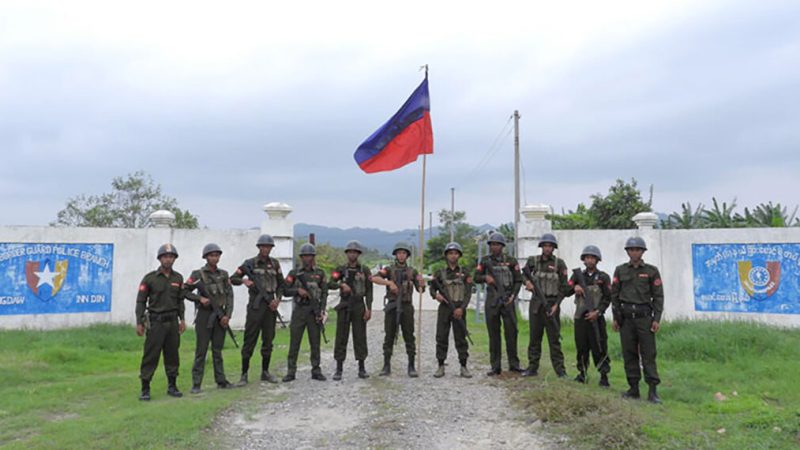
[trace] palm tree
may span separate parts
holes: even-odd
[[[704,209],[704,205],[701,203],[696,209],[692,209],[691,204],[689,202],[680,204],[682,209],[680,213],[676,212],[670,214],[666,222],[662,221],[662,225],[664,228],[677,229],[686,229],[705,228],[706,222],[703,215]]]
[[[702,217],[708,228],[731,228],[743,226],[743,220],[737,213],[735,216],[733,212],[736,206],[736,199],[734,198],[730,205],[729,205],[723,201],[721,208],[715,197],[712,197],[713,209],[704,209],[702,212]]]
[[[771,201],[768,203],[763,203],[755,207],[752,212],[747,208],[745,208],[745,215],[742,219],[751,227],[786,227],[795,225],[799,222],[796,216],[799,207],[795,207],[791,214],[788,214],[786,206],[782,207],[780,203],[773,205]]]

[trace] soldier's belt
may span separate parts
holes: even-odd
[[[154,313],[148,313],[148,315],[150,322],[169,322],[176,321],[178,317],[177,311],[170,311],[172,312]]]
[[[632,319],[647,317],[652,317],[652,306],[649,304],[623,303],[625,302],[621,303],[622,314],[623,318]]]

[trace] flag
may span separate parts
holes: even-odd
[[[371,173],[394,170],[415,161],[420,154],[433,154],[433,139],[430,115],[430,103],[427,74],[425,78],[399,110],[385,123],[359,146],[354,155],[355,160],[364,172]]]

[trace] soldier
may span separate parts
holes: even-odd
[[[387,287],[386,292],[385,323],[384,321],[385,335],[383,347],[384,365],[379,375],[388,376],[391,372],[391,360],[394,344],[397,338],[397,330],[401,328],[408,358],[408,376],[414,378],[418,376],[415,366],[415,357],[416,353],[414,327],[414,312],[412,297],[414,287],[419,292],[424,292],[424,284],[418,272],[407,264],[408,259],[411,255],[411,246],[404,242],[400,242],[395,245],[393,252],[395,260],[392,266],[382,268],[378,274],[373,277],[373,283]],[[400,324],[397,318],[397,308],[400,308]]]
[[[249,294],[244,336],[244,341],[241,352],[242,360],[242,373],[238,385],[247,385],[250,360],[261,332],[262,342],[261,348],[262,364],[261,380],[277,384],[277,380],[269,371],[275,333],[276,319],[279,314],[278,309],[284,288],[284,280],[279,261],[269,256],[274,246],[274,241],[271,236],[265,234],[260,236],[257,242],[258,255],[244,261],[231,278],[231,282],[234,286],[243,284],[248,288]]]
[[[145,275],[139,286],[136,307],[137,335],[142,337],[146,333],[143,356],[140,369],[141,389],[140,400],[150,401],[150,383],[162,352],[164,356],[164,365],[168,381],[167,394],[173,397],[183,397],[176,385],[176,380],[178,375],[180,335],[184,332],[186,327],[184,318],[185,306],[183,301],[185,297],[197,301],[199,296],[185,292],[182,275],[171,268],[178,255],[177,249],[171,244],[164,244],[157,250],[157,258],[161,264],[158,269]]]
[[[545,304],[535,296],[531,299],[529,307],[529,316],[530,330],[528,350],[529,365],[522,376],[537,376],[541,355],[541,346],[544,333],[547,332],[551,363],[558,377],[563,378],[567,376],[560,344],[560,304],[567,289],[568,272],[565,262],[553,254],[558,245],[555,236],[549,233],[544,233],[540,240],[541,255],[533,256],[528,259],[523,270],[526,289],[534,293],[533,277],[537,278]]]
[[[192,370],[193,387],[190,391],[194,394],[200,393],[209,343],[211,343],[214,374],[214,378],[218,388],[225,389],[234,386],[225,378],[222,353],[226,333],[234,306],[234,296],[230,280],[227,271],[217,268],[222,252],[221,248],[217,244],[211,243],[205,246],[202,251],[202,257],[207,260],[205,266],[192,272],[186,283],[187,288],[192,291],[196,289],[201,296],[196,305],[195,330],[196,334],[196,347],[194,364]]]
[[[490,376],[499,375],[501,371],[501,321],[506,344],[506,348],[510,372],[521,372],[517,350],[517,336],[518,332],[515,301],[522,284],[519,265],[515,258],[504,254],[503,250],[506,244],[504,236],[500,233],[492,233],[488,240],[490,254],[481,259],[475,271],[474,278],[475,283],[486,283],[488,287],[485,308],[485,315],[489,340],[491,370],[486,374]]]
[[[286,294],[294,297],[294,304],[290,324],[290,346],[288,356],[287,373],[282,380],[285,382],[295,381],[297,360],[303,335],[307,328],[310,350],[310,358],[312,366],[312,379],[322,381],[327,380],[320,370],[320,335],[324,330],[324,322],[327,318],[326,309],[327,293],[328,289],[324,271],[315,265],[315,257],[316,251],[314,245],[307,243],[301,246],[299,253],[301,260],[301,267],[293,269],[286,278]]]
[[[468,378],[473,377],[467,367],[468,351],[468,344],[466,338],[467,328],[467,308],[472,294],[472,278],[458,264],[459,259],[463,254],[461,245],[455,241],[446,245],[444,252],[447,266],[435,273],[431,285],[431,294],[440,304],[438,309],[436,339],[436,357],[438,361],[438,368],[433,377],[439,378],[445,376],[445,362],[447,355],[451,322],[453,327],[453,334],[461,368],[460,373],[461,377]]]
[[[577,368],[579,372],[574,380],[583,383],[587,382],[586,373],[589,367],[589,355],[591,351],[594,363],[601,375],[599,385],[603,387],[609,387],[608,374],[610,370],[610,362],[608,357],[606,325],[604,315],[611,302],[610,289],[611,282],[608,274],[597,269],[597,263],[602,260],[600,249],[593,245],[588,245],[582,251],[581,258],[586,268],[582,273],[583,280],[578,280],[578,275],[574,272],[568,283],[568,290],[564,296],[575,295],[576,310],[574,315],[575,341],[577,352]],[[581,281],[585,282],[586,290],[581,286]]]
[[[333,380],[341,380],[344,361],[346,357],[347,346],[351,325],[353,337],[353,347],[355,358],[358,362],[358,377],[364,379],[370,377],[365,368],[365,360],[368,354],[367,339],[367,323],[370,319],[373,300],[372,274],[369,268],[359,263],[358,259],[362,252],[362,247],[358,241],[349,241],[346,246],[345,251],[348,261],[345,265],[339,266],[332,274],[328,289],[340,289],[340,302],[335,308],[337,312],[336,335],[334,349],[334,358],[336,362],[336,370],[333,376]]]
[[[614,318],[612,329],[620,332],[620,336],[626,375],[629,387],[622,397],[636,399],[640,397],[639,382],[641,378],[640,361],[644,369],[645,381],[649,386],[648,401],[658,404],[662,402],[657,394],[656,387],[660,381],[657,370],[656,359],[656,342],[655,335],[659,329],[663,312],[664,300],[662,280],[658,268],[643,261],[642,256],[647,249],[644,240],[639,237],[630,237],[624,246],[630,260],[616,267],[613,278],[611,294]]]

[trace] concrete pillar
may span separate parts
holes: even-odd
[[[283,274],[285,277],[294,266],[293,229],[293,221],[287,217],[293,210],[288,204],[279,202],[272,202],[264,205],[262,209],[267,214],[267,218],[261,223],[261,234],[269,234],[273,238],[275,245],[270,255],[279,260]],[[285,321],[288,323],[291,316],[292,306],[291,302],[282,302],[279,310]]]
[[[546,215],[551,214],[551,209],[549,205],[543,204],[529,204],[520,209],[523,219],[520,223],[520,229],[518,233],[519,240],[517,250],[518,260],[523,261],[530,257],[538,253],[538,244],[539,240],[544,233],[552,232],[552,225],[551,221],[546,219]]]
[[[636,224],[639,230],[652,230],[658,222],[658,217],[655,213],[649,212],[641,212],[632,217],[632,219]]]
[[[166,210],[159,210],[150,214],[149,217],[152,227],[157,228],[169,228],[173,227],[176,221],[176,217],[174,213]]]

